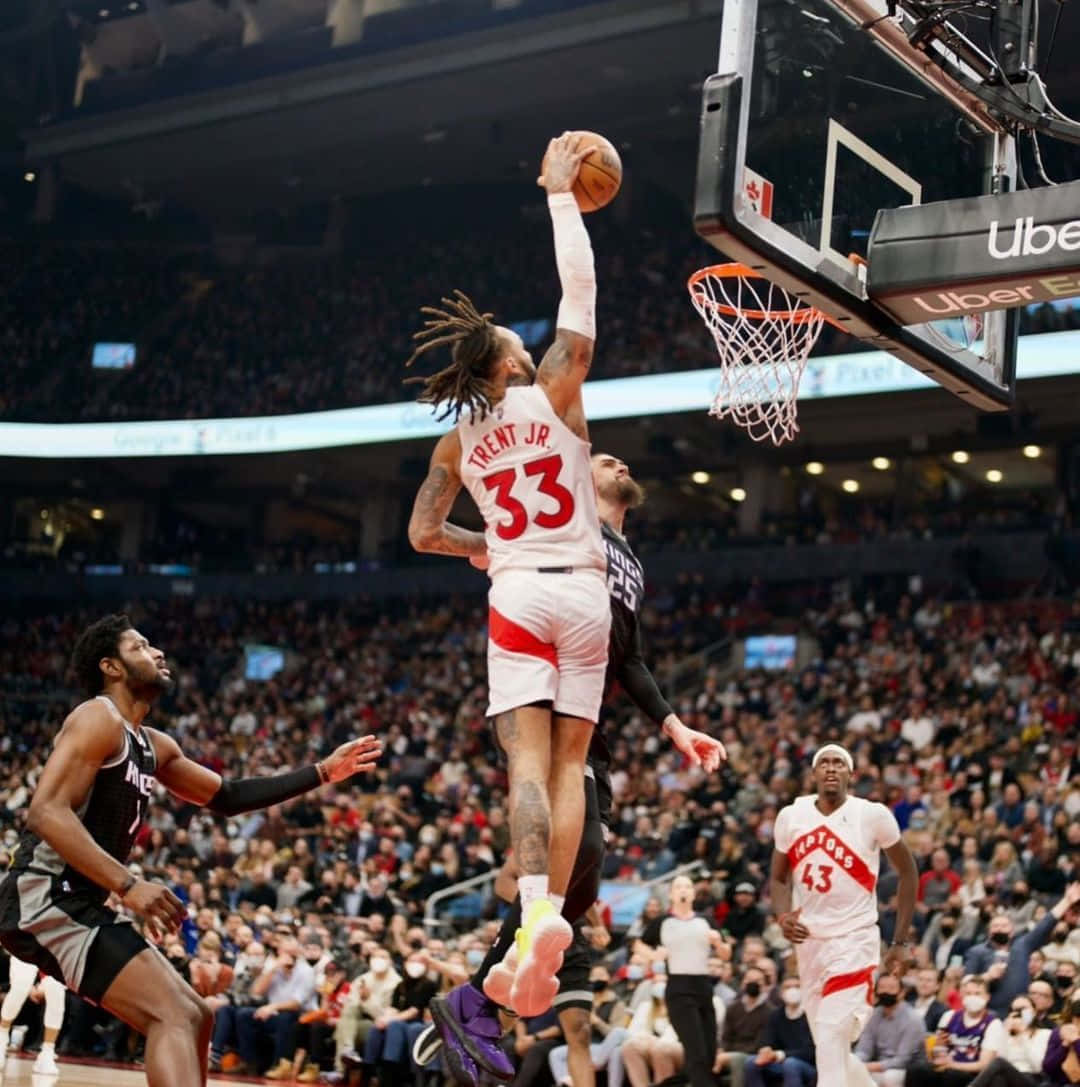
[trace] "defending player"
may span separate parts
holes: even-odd
[[[848,751],[837,744],[826,744],[815,753],[812,766],[818,794],[798,798],[777,815],[771,871],[772,904],[786,938],[795,945],[805,1009],[815,1043],[817,1067],[829,1070],[829,1087],[873,1087],[871,1076],[850,1050],[870,1015],[881,944],[875,893],[881,849],[900,875],[895,937],[887,952],[884,968],[890,974],[903,966],[917,890],[917,869],[893,815],[884,805],[847,795],[854,762]]]
[[[610,618],[604,574],[605,560],[590,469],[588,432],[580,393],[594,353],[596,280],[591,244],[571,189],[585,153],[578,136],[568,133],[550,143],[542,185],[547,191],[562,293],[555,340],[536,372],[519,336],[480,313],[460,291],[435,311],[417,338],[425,341],[414,355],[440,344],[452,344],[452,364],[424,381],[421,401],[445,406],[458,425],[436,445],[427,477],[418,492],[409,526],[409,541],[420,551],[465,556],[490,571],[488,667],[489,713],[508,759],[510,839],[521,870],[522,924],[517,937],[518,955],[510,1002],[520,1015],[536,1015],[550,1007],[557,972],[573,933],[561,913],[584,822],[584,764],[602,698]],[[468,489],[484,518],[485,534],[467,532],[446,522],[462,483]]]
[[[624,462],[609,454],[594,454],[591,462],[606,553],[612,622],[605,695],[621,686],[641,710],[659,725],[689,762],[713,773],[727,756],[720,741],[686,726],[663,697],[644,661],[639,618],[644,596],[644,570],[623,535],[626,512],[644,502],[644,494]],[[480,1072],[501,1079],[512,1079],[515,1069],[498,1044],[502,1034],[496,1005],[506,1003],[512,976],[501,961],[511,947],[521,908],[520,898],[515,899],[516,862],[511,856],[496,881],[496,893],[513,904],[496,941],[473,978],[430,1006],[436,1027],[445,1045],[446,1068],[462,1087],[475,1087]],[[586,822],[562,916],[572,923],[585,916],[597,900],[604,849],[613,803],[609,768],[611,757],[603,732],[598,729],[592,737],[585,780]],[[579,928],[558,977],[559,992],[554,1002],[569,1048],[569,1068],[574,1087],[587,1087],[596,1080],[588,1045],[592,1000],[588,985],[591,956]],[[422,1064],[432,1060],[441,1046],[428,1034],[419,1039],[414,1050]]]
[[[34,965],[146,1035],[145,1068],[149,1087],[194,1087],[205,1084],[213,1011],[131,924],[105,905],[110,892],[158,933],[175,931],[185,916],[184,906],[166,885],[136,878],[124,865],[143,823],[156,781],[187,802],[229,816],[277,804],[329,782],[338,782],[372,768],[382,749],[370,735],[346,744],[321,762],[275,776],[231,781],[187,758],[173,739],[143,723],[152,705],[173,683],[163,653],[132,627],[126,615],[109,615],[88,627],[78,639],[72,665],[90,697],[67,716],[40,777],[29,808],[25,830],[8,874],[0,884],[0,944],[14,956]]]

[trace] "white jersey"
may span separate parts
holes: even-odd
[[[606,570],[606,561],[591,470],[590,445],[574,434],[556,414],[541,386],[509,387],[502,401],[481,421],[464,419],[457,424],[462,450],[460,476],[483,516],[492,579],[502,570],[565,566]]]
[[[890,847],[900,840],[900,829],[891,811],[882,804],[851,796],[828,817],[816,807],[816,795],[800,797],[779,812],[774,827],[774,848],[787,855],[792,874],[793,908],[801,908],[800,919],[815,939],[839,937],[878,922],[876,887],[881,849]]]

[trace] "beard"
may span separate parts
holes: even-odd
[[[175,681],[171,675],[165,676],[155,665],[149,665],[145,667],[133,668],[124,661],[123,663],[127,677],[127,685],[134,695],[147,701],[152,700],[162,694],[170,692],[175,687]]]
[[[635,509],[641,506],[646,498],[646,493],[643,487],[630,476],[611,482],[603,497],[610,501],[627,509]]]

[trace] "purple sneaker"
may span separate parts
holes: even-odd
[[[443,1040],[448,1066],[452,1050],[462,1050],[480,1070],[506,1083],[513,1080],[515,1073],[513,1064],[498,1044],[503,1034],[496,1006],[483,994],[468,982],[455,988],[444,998],[435,998],[430,1005],[432,1017]]]

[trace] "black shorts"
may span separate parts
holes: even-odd
[[[0,944],[13,956],[35,965],[86,999],[98,1004],[124,966],[149,945],[130,923],[89,893],[57,891],[55,877],[46,873],[26,870],[9,872],[0,884]]]
[[[559,991],[553,1002],[553,1010],[558,1012],[571,1008],[593,1009],[593,996],[589,981],[593,958],[592,950],[583,934],[582,925],[579,923],[574,926],[574,938],[564,957],[563,965],[558,974]]]

